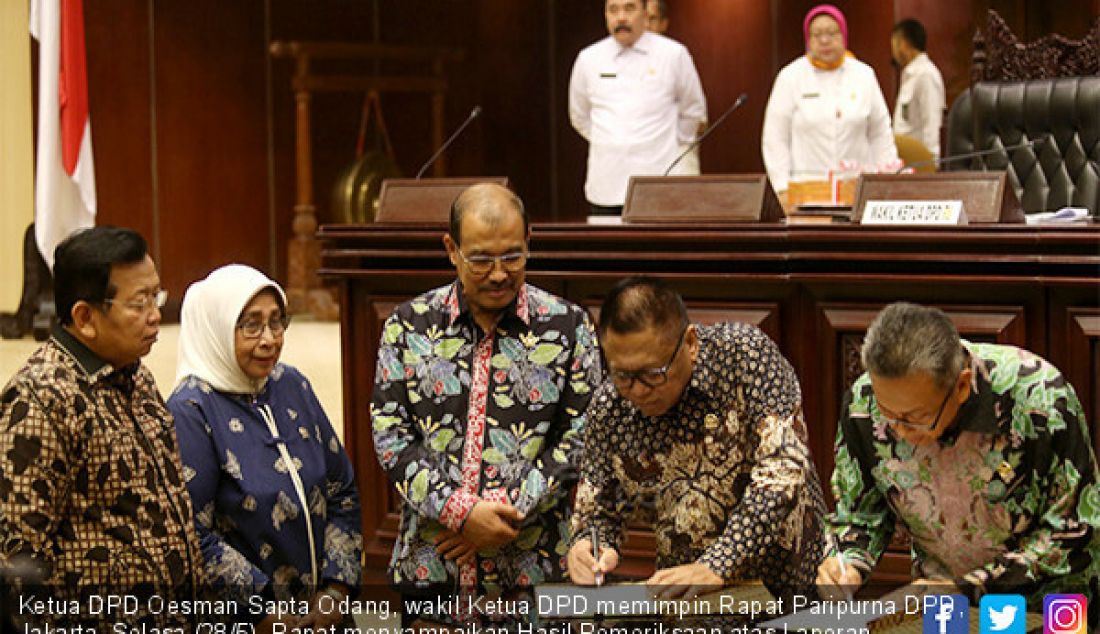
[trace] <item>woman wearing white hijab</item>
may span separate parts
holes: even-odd
[[[360,507],[351,464],[308,381],[295,368],[278,362],[288,321],[285,295],[279,285],[251,267],[228,264],[190,286],[183,300],[176,388],[167,403],[175,418],[186,481],[193,503],[208,576],[218,590],[247,603],[241,614],[257,603],[249,598],[306,600],[308,606],[282,619],[291,625],[325,627],[341,620],[340,610],[331,609],[360,584],[362,545]],[[254,615],[263,630],[272,624],[274,616]]]

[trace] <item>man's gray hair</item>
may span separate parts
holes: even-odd
[[[962,369],[965,357],[958,333],[948,316],[941,309],[902,302],[898,302],[888,306],[879,313],[868,329],[862,348],[862,360],[865,370],[877,376],[890,379],[902,378],[914,372],[925,372],[942,388],[950,387]]]

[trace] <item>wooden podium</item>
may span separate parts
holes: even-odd
[[[623,221],[627,223],[779,222],[784,218],[782,208],[765,174],[719,174],[696,176],[633,176],[630,180],[623,212]]]
[[[1024,212],[1004,171],[959,171],[922,174],[863,174],[857,186],[852,222],[858,224],[861,220],[867,200],[961,200],[965,214],[971,224],[1009,224],[1025,222]]]
[[[451,205],[459,194],[472,185],[482,183],[495,183],[507,187],[509,183],[506,176],[490,177],[437,178],[419,179],[387,179],[383,181],[379,197],[379,205],[375,223],[439,224],[445,225],[449,223]]]

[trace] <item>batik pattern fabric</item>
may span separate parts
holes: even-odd
[[[303,598],[328,583],[338,582],[355,589],[360,584],[362,547],[360,502],[351,462],[308,380],[295,367],[277,363],[261,391],[255,394],[233,394],[216,391],[204,380],[192,376],[184,379],[167,402],[175,417],[186,481],[196,512],[196,522],[208,574],[215,589],[223,596],[247,602],[253,594],[276,599]],[[278,444],[283,444],[299,477],[307,504],[303,504]],[[272,416],[279,436],[274,437],[263,415]],[[311,525],[315,552],[311,554],[307,522]]]
[[[858,378],[847,395],[836,438],[836,463],[831,483],[838,506],[829,519],[841,550],[866,578],[891,540],[896,526],[912,539],[913,577],[951,579],[972,601],[987,593],[1020,593],[1030,598],[1029,609],[1042,610],[1042,597],[1048,593],[1078,593],[1088,595],[1090,608],[1097,599],[1097,574],[1100,569],[1100,487],[1085,416],[1072,386],[1054,366],[1037,355],[1013,346],[963,342],[973,374],[971,393],[954,422],[937,443],[914,445],[901,438],[881,416],[868,375]]]
[[[150,597],[191,601],[203,587],[203,566],[171,417],[148,369],[138,363],[118,370],[107,364],[67,331],[59,328],[9,381],[0,397],[0,566],[8,571],[9,591],[19,593],[32,587],[63,602],[45,618],[57,625],[101,627],[119,620],[155,627],[190,626],[187,616],[169,613],[151,614],[146,609]],[[119,617],[91,614],[87,597],[113,594],[139,597],[139,612]],[[40,618],[12,609],[15,618]]]
[[[400,532],[389,568],[390,580],[400,588],[453,588],[476,594],[495,594],[563,578],[569,536],[569,495],[577,480],[586,410],[592,387],[600,382],[601,370],[597,339],[585,310],[533,286],[524,285],[491,331],[484,333],[472,318],[458,281],[428,292],[398,307],[383,325],[371,409],[375,448],[381,465],[403,499]],[[474,505],[481,500],[508,502],[525,515],[516,540],[497,549],[479,553],[474,564],[460,567],[436,554],[432,540],[446,528],[459,532]]]
[[[620,550],[628,517],[652,525],[656,537],[657,569],[700,562],[726,581],[761,579],[775,596],[815,595],[813,586],[822,554],[824,501],[820,484],[807,444],[799,385],[792,368],[772,341],[757,328],[737,322],[711,326],[695,326],[701,344],[689,383],[676,406],[656,418],[645,416],[607,381],[595,394],[588,413],[582,474],[573,521],[574,541],[587,537],[594,528],[600,543]]]

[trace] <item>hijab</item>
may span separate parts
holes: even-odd
[[[214,270],[204,279],[191,284],[184,297],[181,310],[181,321],[176,378],[177,384],[192,375],[208,383],[217,391],[241,394],[255,394],[263,388],[267,378],[256,381],[246,375],[236,360],[235,343],[237,324],[241,313],[257,294],[268,289],[273,290],[285,311],[286,299],[284,291],[278,284],[254,268],[238,264],[230,264]]]
[[[836,62],[828,63],[814,58],[807,52],[807,58],[814,67],[823,70],[835,70],[843,64],[846,58],[855,58],[854,54],[848,49],[848,28],[845,16],[841,10],[832,4],[820,4],[810,9],[805,16],[803,24],[804,38],[808,52],[810,37],[810,24],[817,16],[826,15],[832,18],[837,22],[843,41],[845,52]]]
[[[826,4],[820,4],[810,9],[806,15],[803,23],[804,39],[807,43],[810,38],[809,30],[812,20],[821,15],[827,15],[833,18],[837,23],[841,32],[845,48],[848,48],[848,29],[846,19],[842,11],[834,5]]]

